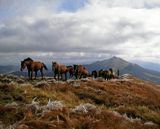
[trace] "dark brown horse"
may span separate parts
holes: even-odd
[[[74,65],[75,78],[77,79],[81,79],[83,77],[87,77],[89,74],[88,70],[82,65]]]
[[[103,77],[104,79],[104,70],[102,69],[98,71],[98,77]]]
[[[35,73],[35,77],[36,79],[38,70],[40,70],[42,78],[43,80],[43,69],[44,67],[47,71],[47,68],[45,64],[41,62],[37,61],[33,61],[32,59],[28,57],[29,58],[27,58],[22,61],[21,62],[21,70],[22,72],[24,68],[25,70],[26,66],[28,70],[28,75],[29,79],[32,79],[33,73],[34,71]]]
[[[74,72],[74,67],[72,66],[67,66],[67,70],[69,73],[69,78],[73,78]]]
[[[58,62],[52,62],[52,69],[54,73],[54,77],[56,80],[56,75],[58,75],[58,81],[59,79],[60,74],[61,75],[61,79],[63,79],[63,74],[65,74],[65,80],[67,80],[67,67],[65,65],[57,63]]]
[[[95,69],[93,72],[92,70],[92,77],[96,79],[98,75],[98,73]]]

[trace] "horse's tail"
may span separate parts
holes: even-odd
[[[48,69],[44,63],[43,64],[43,68],[44,66],[45,70],[49,70]]]

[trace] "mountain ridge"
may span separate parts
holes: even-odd
[[[94,70],[106,69],[113,68],[113,69],[115,73],[118,69],[120,71],[120,75],[125,74],[131,74],[143,80],[146,80],[151,81],[155,83],[160,84],[160,72],[144,68],[137,64],[133,63],[131,63],[121,58],[117,57],[113,57],[105,60],[94,62],[88,65],[85,65],[88,69],[90,72]]]
[[[89,71],[91,74],[91,71],[95,70],[106,69],[113,68],[113,69],[115,73],[116,73],[118,69],[120,73],[120,75],[125,74],[131,74],[143,80],[147,80],[155,83],[160,84],[160,72],[144,68],[137,64],[133,63],[131,63],[121,58],[117,57],[114,56],[114,57],[100,61],[92,62],[94,63],[84,65]],[[25,71],[23,72],[19,71],[18,67],[16,66],[9,68],[9,66],[6,66],[5,69],[0,67],[0,73],[10,73],[15,75],[22,76],[27,76],[27,72]],[[46,76],[52,76],[54,75],[51,69],[49,67],[49,70],[44,72]],[[8,72],[7,71],[8,68]]]

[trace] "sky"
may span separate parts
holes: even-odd
[[[72,63],[90,63],[99,60],[107,59],[111,57],[116,56],[132,62],[145,62],[160,63],[160,0],[0,0],[0,65],[13,64],[19,64],[19,62],[25,58],[30,57],[36,60],[41,60],[44,62],[49,63],[52,61],[56,61],[67,64]]]

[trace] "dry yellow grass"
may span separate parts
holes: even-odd
[[[26,80],[25,78],[21,78],[20,82],[18,78],[5,77],[1,76],[0,81],[0,127],[6,128],[10,126],[16,129],[31,129],[29,128],[38,129],[99,129],[160,129],[160,88],[153,84],[152,83],[139,80],[136,78],[132,77],[125,79],[107,81],[103,80],[87,80],[77,81],[73,80],[66,82],[58,82],[50,78],[43,81],[39,80],[39,79],[31,81]],[[85,103],[90,103],[94,108],[90,110],[86,107]],[[74,108],[79,105],[81,105],[79,111],[80,112],[75,112]],[[53,108],[57,102],[64,107],[59,107]]]

